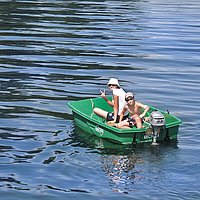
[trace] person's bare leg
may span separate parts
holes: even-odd
[[[136,117],[135,119],[137,128],[142,128],[142,121],[140,117]]]
[[[125,120],[121,122],[116,125],[117,128],[122,129],[130,129],[129,124],[130,123],[126,120]]]
[[[96,115],[98,115],[98,116],[103,118],[106,119],[107,117],[108,112],[103,110],[99,108],[94,108],[93,110]]]

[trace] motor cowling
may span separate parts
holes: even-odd
[[[160,127],[165,126],[165,118],[163,114],[159,111],[153,111],[149,117],[149,121],[153,128],[154,127]]]

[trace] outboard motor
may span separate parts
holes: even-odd
[[[163,114],[159,111],[155,110],[156,111],[153,111],[149,117],[149,121],[151,125],[152,131],[152,139],[153,137],[152,145],[157,145],[157,141],[156,143],[157,137],[159,137],[159,133],[161,129],[165,127],[165,119]]]

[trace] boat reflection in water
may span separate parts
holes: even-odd
[[[161,164],[163,164],[163,159],[174,151],[177,151],[177,140],[167,141],[160,143],[156,146],[154,146],[149,143],[136,144],[126,145],[122,145],[110,142],[107,140],[100,138],[82,130],[75,126],[74,133],[74,139],[76,143],[78,142],[80,146],[87,148],[96,149],[100,155],[100,159],[102,164],[102,171],[108,176],[109,184],[114,192],[127,193],[137,191],[141,189],[141,187],[147,187],[148,184],[158,180],[166,177],[166,171],[161,170]],[[147,176],[150,171],[151,177]]]

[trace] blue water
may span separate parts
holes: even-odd
[[[18,0],[0,0],[0,6],[0,150],[0,195],[2,200],[41,199],[49,200],[54,199],[103,199],[107,200],[116,199],[144,199],[191,200],[200,198],[200,155],[200,97],[200,20],[199,16],[200,2],[196,0],[187,1],[165,0],[84,1]],[[67,105],[68,101],[99,96],[99,89],[106,89],[107,94],[111,93],[106,87],[107,82],[110,77],[117,77],[125,90],[134,92],[139,101],[150,104],[163,110],[168,110],[183,121],[176,141],[164,142],[157,146],[152,146],[148,144],[123,146],[113,144],[82,132],[74,127],[72,113]]]

